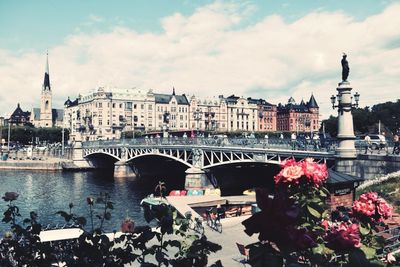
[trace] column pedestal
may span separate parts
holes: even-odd
[[[79,168],[85,169],[86,168],[93,168],[93,165],[87,160],[83,157],[83,152],[82,145],[81,141],[75,141],[74,146],[73,144],[72,158],[74,165],[78,167]]]
[[[119,161],[115,163],[114,170],[114,177],[117,178],[131,178],[136,177],[136,174],[133,169],[127,162],[123,161]]]
[[[185,180],[185,188],[186,190],[195,189],[200,189],[202,190],[208,188],[212,188],[212,186],[207,177],[204,171],[198,168],[190,168],[185,171],[186,175]]]
[[[352,159],[356,158],[356,151],[354,143],[355,137],[353,127],[353,117],[351,112],[352,110],[352,99],[351,92],[352,88],[349,82],[345,81],[339,83],[339,85],[337,89],[338,93],[338,99],[339,103],[338,110],[338,133],[337,137],[338,141],[338,146],[335,153],[335,156],[340,159]]]

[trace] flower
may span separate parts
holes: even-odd
[[[135,223],[132,219],[128,218],[126,218],[126,220],[125,218],[121,224],[121,231],[124,233],[133,233],[134,231]]]
[[[91,197],[87,197],[87,204],[89,205],[93,205],[94,203],[94,199]]]
[[[295,183],[299,183],[299,178],[304,175],[304,173],[303,169],[300,165],[296,164],[297,165],[292,165],[286,166],[282,169],[278,175],[274,176],[275,183],[283,182],[284,183],[289,183],[293,182]]]
[[[392,216],[393,212],[393,207],[384,200],[385,199],[379,198],[377,201],[377,210],[380,215],[385,219],[386,219]]]
[[[352,249],[361,247],[361,239],[359,231],[359,225],[354,223],[348,223],[342,222],[340,223],[333,223],[331,228],[326,237],[327,247],[328,247],[337,251],[347,251]]]
[[[17,199],[19,195],[18,193],[14,192],[6,192],[4,196],[2,198],[6,201],[12,201],[17,200]]]
[[[369,192],[361,195],[358,200],[354,201],[353,205],[352,210],[353,215],[360,217],[365,220],[367,220],[374,223],[384,221],[382,220],[391,217],[393,212],[393,207],[389,204],[383,199],[378,197],[378,194],[374,192]]]

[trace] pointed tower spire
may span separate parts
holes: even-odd
[[[43,90],[47,90],[50,91],[51,89],[50,85],[49,72],[48,54],[48,52],[47,50],[46,64],[45,68],[45,72],[43,86]]]
[[[173,86],[173,94],[171,95],[175,95],[175,88]]]
[[[319,108],[319,107],[313,95],[314,94],[312,94],[308,103],[308,108]]]

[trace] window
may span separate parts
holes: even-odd
[[[148,110],[152,110],[152,105],[150,103],[148,106]]]
[[[132,110],[132,102],[126,102],[126,110]]]
[[[134,104],[133,107],[135,109],[137,109],[137,104]]]
[[[114,104],[113,102],[112,107],[115,108],[115,103]]]
[[[144,107],[144,104],[141,104],[141,108],[143,111]]]

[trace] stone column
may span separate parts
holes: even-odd
[[[208,178],[203,170],[198,168],[193,167],[191,168],[190,168],[185,171],[186,175],[185,180],[185,188],[186,190],[195,189],[204,189],[212,187],[211,183],[209,182]]]
[[[114,177],[117,178],[129,178],[136,177],[136,174],[131,166],[127,162],[122,160],[123,161],[118,161],[115,163],[114,170]]]
[[[186,190],[193,189],[203,189],[212,187],[211,183],[209,181],[207,176],[206,176],[204,171],[202,170],[204,159],[203,151],[201,149],[195,148],[193,150],[193,167],[190,168],[185,171],[186,175],[185,182],[185,188]]]
[[[74,165],[75,165],[79,168],[93,168],[93,165],[87,160],[83,157],[83,153],[82,142],[80,141],[75,141],[74,146],[73,144],[72,158]]]
[[[352,89],[349,82],[344,81],[339,84],[337,89],[338,93],[338,133],[337,137],[338,141],[338,146],[336,150],[335,156],[339,159],[352,159],[356,158],[356,151],[354,143],[355,137],[353,127],[353,119],[351,111],[353,106],[352,101],[351,91]]]

